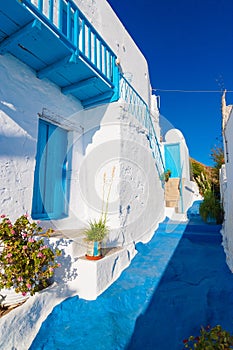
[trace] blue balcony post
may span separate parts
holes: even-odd
[[[54,4],[54,0],[50,0],[49,3],[49,19],[53,24],[53,12]]]
[[[91,29],[92,28],[88,27],[88,56],[87,56],[90,61],[91,61],[92,56],[91,53]]]
[[[85,31],[85,22],[83,18],[82,21],[82,37],[81,42],[82,48],[81,50],[84,55],[85,55],[86,48],[84,47],[86,46],[85,43],[86,38]]]
[[[115,56],[111,56],[112,64],[112,77],[114,88],[114,93],[111,99],[111,102],[117,101],[119,99],[120,89],[120,74],[118,66],[116,64],[116,58]]]
[[[94,63],[97,67],[97,41],[96,34],[94,34]]]
[[[107,75],[107,50],[105,46],[104,47],[104,74]]]
[[[63,23],[63,0],[59,0],[58,13],[58,27],[60,30],[61,31],[62,31]]]
[[[76,47],[76,51],[78,51],[79,43],[79,12],[77,8],[74,13],[74,37],[73,42],[74,40],[74,46]]]
[[[38,0],[38,9],[42,14],[43,10],[43,0]]]
[[[67,37],[70,41],[71,37],[71,6],[70,1],[68,1],[67,6]]]
[[[111,61],[112,56],[110,52],[108,50],[107,52],[107,76],[110,81],[112,81],[112,73],[111,75],[112,69],[112,59]]]
[[[102,45],[100,39],[99,42],[99,68],[101,72],[103,72],[102,61]]]

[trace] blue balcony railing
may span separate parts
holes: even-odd
[[[165,169],[163,160],[160,148],[154,127],[149,109],[146,103],[132,86],[126,79],[122,76],[120,80],[120,96],[126,103],[127,107],[127,111],[137,118],[138,121],[147,129],[148,133],[148,138],[152,152],[160,178],[163,182]]]
[[[94,71],[98,73],[101,78],[104,79],[115,92],[119,92],[119,71],[115,62],[117,57],[111,49],[79,9],[75,3],[71,0],[16,0],[25,7],[37,18],[51,30],[70,50],[74,55],[80,58],[90,66]],[[117,99],[115,95],[115,100]]]

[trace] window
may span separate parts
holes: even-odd
[[[68,135],[67,131],[50,123],[40,119],[39,120],[38,139],[37,148],[36,165],[34,179],[34,185],[32,209],[32,218],[60,218],[67,214],[67,207],[66,203],[67,193],[67,181],[66,177],[67,155],[67,145]]]

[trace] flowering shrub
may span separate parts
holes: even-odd
[[[38,291],[48,286],[48,280],[54,275],[54,269],[60,266],[54,259],[62,253],[58,250],[54,251],[44,244],[44,239],[38,237],[38,234],[42,232],[42,228],[35,222],[30,222],[26,215],[19,217],[13,225],[9,218],[4,215],[1,215],[2,221],[0,224],[0,244],[1,248],[0,253],[0,289],[14,287],[17,293],[21,292],[25,296],[29,292],[32,296]],[[50,229],[46,231],[46,236],[53,231]]]
[[[222,329],[220,325],[218,325],[212,328],[209,325],[205,328],[201,327],[200,334],[200,335],[195,337],[191,336],[183,341],[185,348],[185,349],[194,350],[192,349],[200,350],[204,350],[225,349],[230,350],[228,349],[233,349],[233,336],[228,332]]]

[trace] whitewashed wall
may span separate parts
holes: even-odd
[[[141,212],[146,219],[145,209],[149,194],[154,194],[148,181],[157,182],[158,178],[155,166],[150,171],[151,180],[146,176],[148,164],[143,161],[154,163],[149,146],[141,147],[147,143],[145,133],[140,126],[136,125],[133,116],[131,123],[128,115],[126,120],[121,116],[122,109],[120,104],[104,105],[84,112],[78,101],[61,94],[56,86],[47,81],[37,79],[33,71],[13,57],[7,55],[0,58],[0,73],[3,81],[8,82],[0,89],[1,147],[0,161],[1,177],[1,194],[0,199],[1,211],[10,215],[12,219],[26,212],[31,213],[34,174],[38,126],[38,113],[42,112],[43,108],[58,114],[78,127],[82,125],[84,132],[83,136],[79,131],[74,131],[70,139],[70,144],[73,148],[73,157],[71,175],[71,192],[69,218],[62,221],[53,222],[56,228],[81,228],[91,217],[95,217],[101,212],[102,188],[102,178],[105,171],[109,177],[112,167],[116,165],[116,173],[111,195],[109,209],[111,213],[111,226],[119,230],[120,222],[126,220],[132,224]],[[136,232],[131,224],[130,236],[141,235],[142,228]],[[116,235],[122,243],[128,241],[122,233],[117,231]],[[163,204],[162,192],[156,207],[161,208]],[[126,162],[130,163],[130,175],[126,175]],[[133,142],[128,148],[124,146],[129,140]],[[151,206],[148,210],[148,216],[155,208]],[[116,239],[111,237],[112,242]]]
[[[1,79],[0,94],[0,201],[1,212],[10,215],[13,220],[18,216],[27,212],[31,214],[32,197],[34,174],[38,127],[38,113],[41,113],[44,107],[66,118],[82,108],[81,104],[72,97],[63,95],[58,87],[48,81],[37,79],[34,72],[25,65],[10,55],[0,56],[0,75]]]
[[[146,129],[140,125],[136,118],[127,112],[127,106],[122,102],[117,102],[108,105],[104,105],[79,113],[72,119],[80,119],[81,124],[84,128],[83,145],[83,157],[80,152],[73,153],[75,158],[71,186],[70,216],[68,219],[56,222],[56,226],[60,229],[63,227],[72,228],[75,222],[81,228],[91,219],[98,219],[101,213],[103,194],[103,177],[106,172],[107,183],[111,180],[112,169],[116,167],[109,199],[108,216],[108,224],[111,229],[107,245],[124,245],[139,241],[149,241],[158,223],[164,216],[164,195],[163,190],[149,144]],[[105,201],[108,188],[108,183],[105,190]],[[79,143],[79,135],[74,144]]]
[[[233,141],[232,137],[233,133],[233,108],[228,108],[229,114],[227,121],[224,124],[223,141],[225,157],[225,167],[223,167],[220,174],[222,195],[223,202],[224,208],[224,220],[222,232],[223,238],[223,244],[226,255],[226,260],[228,265],[233,273]]]
[[[38,80],[33,71],[9,55],[1,56],[0,69],[2,80],[9,82],[0,90],[1,110],[1,145],[1,172],[2,176],[0,202],[2,211],[10,215],[13,219],[25,212],[31,213],[34,174],[38,126],[38,115],[44,108],[48,110],[47,115],[57,115],[71,123],[75,128],[69,134],[69,144],[72,156],[72,165],[68,175],[70,183],[70,192],[69,215],[67,219],[47,222],[47,226],[52,225],[58,229],[82,228],[92,218],[100,216],[102,196],[102,180],[104,171],[110,176],[112,167],[116,166],[116,172],[113,183],[109,206],[109,224],[113,230],[109,242],[113,244],[117,241],[121,244],[139,239],[142,235],[144,240],[149,240],[143,236],[145,231],[150,235],[157,223],[163,217],[163,192],[146,137],[145,131],[133,117],[123,112],[122,101],[113,105],[106,105],[83,112],[81,104],[73,98],[61,94],[59,89],[53,84],[46,80]],[[106,0],[97,1],[93,0],[75,0],[78,6],[99,33],[118,56],[121,71],[146,102],[151,105],[151,93],[147,62],[145,58],[136,45]],[[153,96],[152,103],[153,120],[158,140],[160,136],[157,102]],[[149,199],[156,208],[146,207]],[[153,193],[159,193],[156,204],[153,198]],[[158,215],[152,216],[151,212],[158,208]],[[44,10],[46,14],[47,7],[45,2]],[[56,0],[53,5],[58,6]]]

